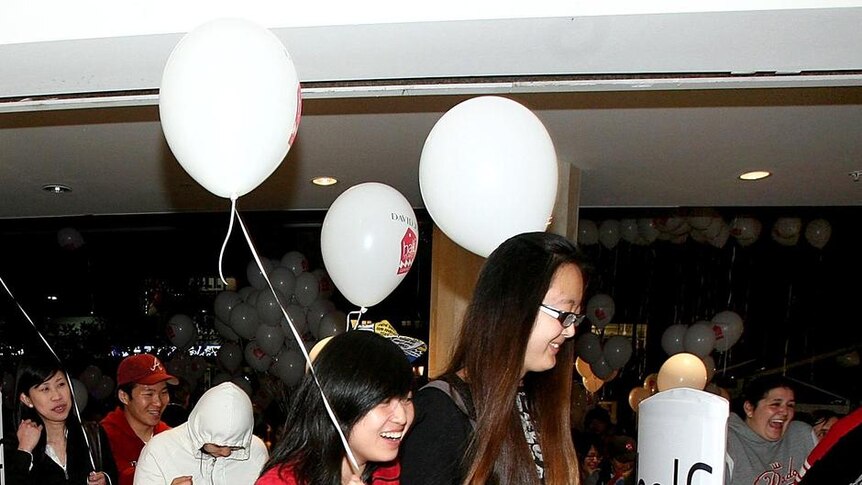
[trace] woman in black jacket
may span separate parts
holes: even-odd
[[[60,365],[49,358],[38,362],[22,363],[19,367],[16,380],[14,426],[15,435],[6,438],[5,463],[6,483],[25,485],[111,485],[116,483],[117,475],[106,434],[97,426],[88,441],[75,412],[71,385]],[[91,449],[98,452],[91,454]]]

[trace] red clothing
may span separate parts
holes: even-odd
[[[282,465],[270,469],[259,478],[254,485],[300,485],[293,474],[291,467]],[[397,461],[387,465],[378,467],[372,475],[371,481],[368,485],[400,485],[400,465]]]
[[[107,414],[100,423],[108,437],[111,450],[118,470],[119,480],[118,485],[133,485],[136,464],[141,451],[145,444],[135,433],[129,424],[121,407],[117,407],[114,411]],[[154,435],[171,428],[161,420],[156,426],[153,433]]]

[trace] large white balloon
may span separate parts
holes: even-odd
[[[591,365],[597,362],[603,358],[601,342],[597,334],[590,333],[585,333],[576,340],[576,353],[581,359]]]
[[[288,153],[298,127],[301,108],[299,79],[289,53],[279,39],[267,29],[247,20],[224,18],[207,22],[185,35],[174,48],[166,64],[161,81],[159,104],[161,124],[169,146],[183,168],[202,186],[217,196],[227,198],[242,196],[255,188],[277,168]]]
[[[371,182],[357,185],[345,190],[331,205],[324,219],[321,231],[321,249],[325,266],[333,282],[344,297],[357,306],[370,307],[380,302],[394,290],[411,268],[418,249],[418,223],[411,205],[401,193],[386,184]],[[315,297],[304,304],[309,305],[316,299],[317,283],[315,279]]]
[[[704,362],[700,358],[693,354],[682,352],[669,357],[661,367],[658,374],[658,391],[664,391],[670,389],[683,387],[701,390],[705,388],[707,381],[707,371]]]
[[[593,220],[581,219],[578,222],[578,245],[593,245],[598,243],[598,228]]]
[[[427,137],[420,157],[419,182],[425,206],[436,224],[455,243],[480,256],[486,257],[503,241],[519,233],[545,230],[555,205],[558,179],[557,156],[550,136],[539,118],[524,106],[510,99],[493,96],[482,96],[465,101],[452,108],[439,119]]]
[[[620,240],[620,222],[615,219],[609,219],[602,222],[599,227],[599,240],[602,244],[602,245],[608,249],[614,249]]]
[[[235,306],[245,300],[236,292],[228,290],[219,292],[214,301],[214,310],[216,317],[227,323],[230,317],[230,312],[233,308]]]
[[[609,338],[603,347],[603,352],[604,360],[614,369],[622,369],[629,360],[633,352],[632,343],[630,339],[620,335],[616,335]]]

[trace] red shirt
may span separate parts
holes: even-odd
[[[118,406],[116,409],[107,414],[100,423],[108,437],[111,450],[117,467],[119,479],[119,485],[133,485],[136,464],[141,451],[145,444],[135,433],[127,421],[122,408]],[[154,435],[171,428],[165,423],[160,421],[153,430]]]
[[[281,465],[270,469],[259,478],[254,485],[301,485],[297,481],[290,466]],[[400,485],[400,465],[397,461],[387,465],[378,467],[372,475],[371,481],[368,485]]]

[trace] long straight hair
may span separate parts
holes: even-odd
[[[392,398],[403,398],[410,394],[413,382],[413,372],[407,358],[398,346],[383,337],[368,331],[355,330],[332,337],[314,361],[314,368],[323,391],[341,425],[342,432],[348,438],[352,427],[377,405]],[[346,455],[336,429],[326,413],[320,392],[311,375],[306,374],[293,397],[280,439],[261,474],[276,466],[281,471],[288,466],[300,484],[340,485],[342,461]],[[368,484],[377,464],[369,461],[361,478]]]
[[[579,269],[586,282],[586,260],[573,244],[560,235],[536,232],[517,235],[505,241],[489,257],[482,269],[465,315],[456,347],[446,373],[465,371],[477,413],[476,428],[465,459],[467,475],[464,483],[538,484],[534,461],[530,452],[515,405],[527,345],[541,304],[557,271],[564,265],[573,265]],[[554,368],[544,372],[529,372],[523,378],[524,388],[536,427],[546,469],[545,483],[549,485],[577,484],[579,479],[578,464],[570,433],[570,407],[574,345],[569,338],[560,348]]]
[[[23,404],[20,398],[21,394],[29,395],[30,391],[48,380],[58,373],[66,379],[71,399],[70,403],[72,407],[66,420],[66,428],[69,433],[82,433],[80,424],[74,410],[74,389],[68,379],[65,371],[57,361],[50,357],[45,357],[38,359],[29,359],[19,364],[16,374],[15,401],[15,410],[13,416],[13,422],[16,429],[23,420],[29,419],[41,424],[45,424],[36,410]],[[34,454],[40,454],[44,452],[47,432],[43,432],[38,444],[34,450]]]

